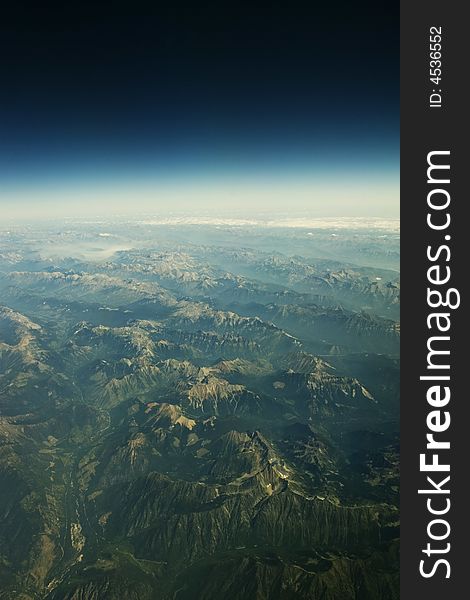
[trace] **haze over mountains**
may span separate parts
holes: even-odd
[[[398,596],[399,318],[399,238],[397,222],[349,220],[294,222],[247,222],[145,218],[133,221],[111,220],[14,225],[0,232],[0,598],[67,600],[182,600],[249,599],[396,600]]]

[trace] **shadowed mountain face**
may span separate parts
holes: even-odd
[[[369,229],[327,231],[172,225],[113,224],[97,225],[56,226],[0,233],[0,599],[109,600],[321,599],[328,600],[394,600],[398,598],[398,489],[399,285],[395,262],[397,232]],[[132,250],[105,252],[108,244]],[[344,263],[345,247],[356,263]],[[328,256],[314,254],[320,245]]]

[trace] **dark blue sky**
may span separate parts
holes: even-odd
[[[312,202],[319,202],[318,192],[329,185],[346,187],[370,179],[376,197],[383,182],[384,198],[373,202],[376,214],[398,212],[399,74],[398,3],[350,2],[202,2],[149,3],[91,2],[65,3],[61,8],[47,9],[47,3],[36,3],[32,7],[20,2],[3,17],[0,27],[1,62],[0,123],[0,192],[5,206],[40,203],[49,195],[60,194],[62,207],[74,208],[74,190],[83,189],[84,196],[97,198],[98,190],[126,189],[128,194],[145,185],[145,207],[165,208],[167,202],[158,190],[186,183],[188,188],[201,187],[193,205],[204,207],[204,190],[231,184],[251,186],[255,181],[269,188],[296,181],[305,186],[298,208],[307,208],[310,185]]]

